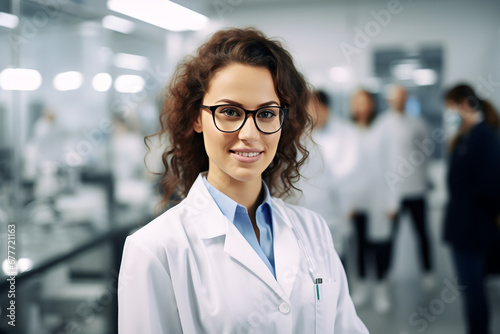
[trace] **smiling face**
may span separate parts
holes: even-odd
[[[214,124],[211,112],[203,108],[198,118],[194,124],[194,130],[199,133],[203,133],[206,152],[209,158],[209,169],[207,178],[210,183],[220,185],[232,184],[242,182],[250,182],[260,187],[262,174],[272,161],[276,153],[281,131],[271,134],[261,133],[256,127],[252,115],[250,115],[241,129],[232,133],[225,133],[218,130]],[[275,91],[273,79],[270,72],[266,68],[240,64],[231,64],[219,70],[213,75],[206,93],[201,104],[208,106],[229,104],[252,110],[265,106],[279,106],[279,99]]]

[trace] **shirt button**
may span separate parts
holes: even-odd
[[[291,309],[289,305],[286,303],[281,303],[279,306],[279,310],[282,314],[286,314],[290,313]]]

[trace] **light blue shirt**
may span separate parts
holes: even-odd
[[[270,204],[270,194],[267,185],[262,181],[264,196],[262,204],[256,209],[256,220],[260,233],[260,246],[258,241],[250,219],[246,208],[233,200],[221,192],[209,183],[204,175],[203,180],[209,192],[221,211],[225,217],[229,219],[240,232],[246,240],[264,262],[276,279],[273,245],[272,218],[272,210]]]

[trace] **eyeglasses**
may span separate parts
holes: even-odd
[[[199,106],[212,112],[214,124],[219,131],[227,133],[235,132],[239,130],[244,126],[249,114],[253,114],[253,119],[257,129],[264,134],[271,134],[277,132],[282,128],[288,109],[277,106],[268,106],[253,110],[247,110],[241,107],[227,104],[223,105],[208,106],[202,105]]]

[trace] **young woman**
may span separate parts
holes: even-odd
[[[298,169],[302,162],[295,157],[308,155],[299,141],[309,122],[306,109],[309,96],[305,81],[295,68],[291,57],[278,42],[270,40],[256,29],[231,29],[218,32],[179,67],[170,84],[164,109],[160,118],[162,129],[158,135],[168,135],[171,145],[163,155],[165,169],[164,180],[165,202],[175,192],[185,199],[128,238],[125,245],[119,283],[119,333],[367,333],[367,329],[357,316],[349,295],[345,274],[334,248],[328,228],[321,216],[305,209],[288,205],[273,196],[287,193],[299,176]]]
[[[498,114],[490,103],[479,98],[470,86],[461,84],[454,87],[446,92],[444,99],[447,106],[459,119],[461,123],[457,134],[451,142],[447,182],[449,197],[446,209],[444,228],[444,238],[451,246],[453,258],[459,284],[468,287],[464,290],[466,322],[469,334],[488,334],[489,313],[484,281],[488,263],[488,257],[496,252],[493,261],[498,262],[498,247],[500,240],[500,146],[498,129],[500,125]]]
[[[392,221],[397,211],[397,203],[385,177],[385,172],[390,170],[390,146],[382,128],[375,122],[375,106],[372,95],[368,91],[360,89],[352,96],[351,103],[352,118],[355,124],[356,141],[359,152],[356,169],[349,183],[351,195],[352,215],[357,243],[357,264],[360,281],[352,298],[357,306],[368,302],[370,292],[366,282],[368,260],[374,260],[376,267],[376,282],[372,298],[374,310],[380,313],[387,313],[391,306],[388,289],[387,276],[390,267],[391,251],[391,239]]]

